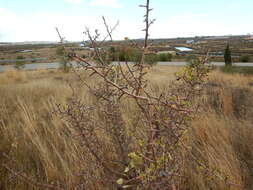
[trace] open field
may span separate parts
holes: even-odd
[[[85,189],[94,190],[106,189],[111,190],[117,189],[109,184],[103,184],[103,175],[110,175],[95,165],[91,156],[82,152],[82,144],[72,136],[72,129],[69,124],[53,112],[56,104],[65,104],[72,96],[72,91],[68,84],[72,84],[78,88],[78,96],[85,104],[89,104],[95,100],[86,88],[81,88],[75,73],[65,73],[55,70],[41,70],[39,71],[10,71],[0,74],[0,135],[0,153],[5,153],[10,155],[12,159],[0,158],[0,190],[26,190],[39,189],[30,186],[9,173],[2,165],[7,163],[12,165],[17,171],[23,171],[38,181],[48,183],[53,182],[63,184],[63,188],[70,188],[74,182],[85,181]],[[186,155],[184,159],[184,166],[185,179],[180,185],[182,190],[253,190],[253,184],[253,87],[253,77],[237,74],[225,74],[218,71],[212,71],[205,86],[205,98],[198,101],[203,101],[204,108],[193,122],[187,136],[187,144],[195,154],[204,160],[209,168],[217,168],[224,173],[232,184],[228,185],[218,178],[208,178],[201,174],[191,159]],[[147,77],[151,82],[152,87],[156,92],[163,91],[175,77],[174,73],[181,69],[180,67],[156,66],[151,68],[151,71]],[[125,104],[123,110],[124,120],[130,124],[138,121],[138,114],[132,104]],[[98,132],[103,143],[103,157],[113,156],[114,146],[106,135]],[[97,84],[95,79],[87,81],[91,84]],[[97,117],[98,123],[101,118]]]
[[[28,59],[40,59],[42,60],[26,61],[25,62],[25,63],[29,63],[33,62],[38,63],[44,62],[43,63],[59,62],[59,57],[57,54],[57,50],[59,46],[59,44],[49,44],[47,45],[10,45],[0,46],[0,63],[1,65],[14,64],[15,60],[20,61]],[[70,47],[74,50],[81,55],[86,55],[88,50],[82,49],[76,44],[69,44],[65,47]],[[22,52],[25,51],[28,50],[27,52]]]
[[[153,39],[149,41],[153,43],[149,50],[156,52],[169,52],[173,55],[172,57],[172,61],[186,61],[192,56],[202,56],[206,54],[209,49],[210,55],[210,61],[217,62],[224,62],[223,54],[225,48],[228,42],[229,43],[233,58],[233,62],[243,62],[243,57],[247,56],[246,61],[247,62],[253,61],[253,40],[248,36],[226,36],[222,37],[216,36],[218,37],[203,37],[187,38],[165,39]],[[45,62],[49,63],[54,62],[59,62],[59,57],[56,52],[60,44],[39,44],[31,45],[27,44],[25,45],[6,45],[0,46],[0,64],[9,64],[11,64],[7,62],[5,63],[4,60],[29,59],[34,59],[38,58],[43,60],[35,60],[32,62],[41,63]],[[90,44],[87,42],[86,47],[80,47],[80,43],[73,43],[65,44],[65,46],[70,48],[81,56],[85,56],[92,52]],[[102,48],[108,49],[108,47],[117,47],[126,45],[129,41],[117,41],[113,42],[106,42]],[[175,48],[178,47],[187,47],[192,49],[194,51],[185,52],[181,52]],[[144,42],[141,40],[132,40],[137,44],[141,44]],[[25,63],[29,63],[32,61],[28,61]],[[188,41],[193,41],[189,44]],[[23,50],[28,52],[22,52]]]
[[[225,72],[226,73],[232,73],[230,74],[237,73],[242,74],[253,75],[253,68],[251,67],[230,67],[232,68],[221,67],[221,71]]]
[[[227,44],[228,43],[229,43],[233,58],[234,62],[238,62],[239,61],[241,56],[249,56],[252,61],[253,47],[253,39],[248,36],[214,36],[212,37],[204,37],[186,38],[168,39],[154,40],[154,45],[155,43],[157,47],[168,47],[166,48],[181,47],[179,46],[191,48],[194,50],[191,52],[187,52],[189,53],[178,57],[179,59],[183,59],[187,58],[188,55],[197,55],[195,56],[207,54],[205,53],[209,51],[211,58],[212,61],[217,61],[219,62],[224,60],[223,57],[224,50]],[[191,41],[191,43],[187,43],[187,41]]]
[[[211,62],[210,64],[215,67],[219,68],[221,71],[226,72],[234,73],[247,74],[253,74],[252,69],[253,71],[253,63],[233,63],[233,67],[229,68],[226,68],[224,62]],[[52,63],[38,63],[24,64],[24,66],[18,70],[27,71],[32,70],[51,69],[58,69],[62,68],[62,64],[59,62],[56,62]],[[190,63],[186,62],[158,62],[154,64],[158,66],[169,66],[173,67],[174,66],[178,67],[182,66],[186,66]],[[0,73],[3,72],[10,70],[16,70],[15,65],[0,65]],[[124,62],[113,62],[112,64],[116,65],[119,64],[123,65],[126,63]],[[74,67],[79,66],[74,62],[73,61],[71,66]],[[128,64],[132,65],[135,63],[131,62],[128,62]]]

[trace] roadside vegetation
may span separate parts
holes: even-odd
[[[122,46],[124,47],[111,47],[109,51],[109,58],[111,61],[127,62],[125,61],[132,62],[138,62],[141,60],[142,52],[138,49],[136,48],[126,47]],[[172,61],[172,55],[169,53],[161,53],[159,54],[153,53],[146,56],[146,63],[150,64],[154,64],[157,62],[168,62]]]
[[[246,63],[251,61],[251,57],[248,55],[243,55],[245,56],[241,56],[239,61],[242,62]]]

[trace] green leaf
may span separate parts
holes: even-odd
[[[130,165],[131,168],[135,168],[135,164],[132,160],[129,165]]]
[[[129,188],[133,186],[131,185],[125,185],[121,187],[124,189]]]
[[[129,172],[129,167],[126,167],[124,171],[125,173]]]
[[[132,168],[136,166],[137,165],[141,165],[143,162],[142,158],[139,156],[134,152],[130,153],[128,155],[131,159],[131,160],[130,164]]]
[[[117,184],[122,185],[124,181],[122,178],[121,178],[117,180]]]

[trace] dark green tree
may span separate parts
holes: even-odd
[[[225,66],[232,66],[232,60],[230,48],[228,43],[227,45],[224,53]]]

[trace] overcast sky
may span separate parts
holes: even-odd
[[[86,26],[92,29],[98,29],[103,30],[103,24],[101,16],[105,16],[112,26],[118,19],[121,23],[115,32],[114,39],[123,39],[124,37],[135,38],[142,38],[143,34],[142,30],[144,26],[142,16],[144,10],[138,7],[139,4],[145,3],[145,0],[0,0],[0,41],[57,41],[58,37],[55,29],[56,25],[60,30],[63,36],[70,41],[79,41],[86,39],[82,32],[84,31]],[[154,9],[151,16],[157,20],[151,30],[151,38],[160,38],[179,37],[209,35],[218,35],[241,34],[253,33],[253,0],[151,0],[151,5]]]

